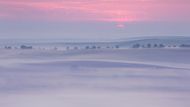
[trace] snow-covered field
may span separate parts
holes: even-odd
[[[10,50],[0,49],[0,106],[3,107],[190,107],[190,50],[188,49],[130,49],[84,50],[58,51],[46,50]]]

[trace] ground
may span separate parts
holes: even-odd
[[[8,50],[0,49],[0,105],[3,107],[64,107],[62,106],[71,107],[128,107],[186,107],[190,106],[189,100],[190,88],[189,82],[190,80],[190,66],[189,68],[190,60],[190,50],[186,49],[135,49],[103,50],[83,50],[71,51],[25,50]]]

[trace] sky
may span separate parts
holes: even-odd
[[[190,0],[0,0],[0,38],[88,38],[92,39],[97,38],[124,38],[131,37],[154,36],[190,36]]]

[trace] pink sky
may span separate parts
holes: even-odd
[[[39,20],[62,21],[102,21],[107,22],[105,21],[120,22],[145,21],[190,21],[190,0],[90,0],[35,0],[0,0],[0,19],[19,20]]]
[[[66,38],[118,38],[150,36],[190,36],[190,0],[0,0],[0,38]]]

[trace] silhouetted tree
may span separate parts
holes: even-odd
[[[79,49],[76,45],[74,48],[74,50],[78,50]]]
[[[154,48],[157,48],[159,46],[156,44],[154,44]]]
[[[22,49],[32,49],[32,46],[28,46],[22,45],[19,47]]]
[[[10,46],[6,46],[3,48],[8,49],[12,49],[12,47]]]
[[[90,49],[90,47],[88,46],[86,46],[85,49]]]
[[[178,47],[189,48],[190,48],[190,45],[188,44],[183,44]]]
[[[120,48],[119,45],[116,45],[115,48],[118,49]]]
[[[165,46],[163,44],[159,44],[159,48],[164,48]]]
[[[147,48],[151,48],[151,44],[147,44]]]
[[[101,49],[101,46],[98,46],[97,49]]]
[[[105,47],[108,49],[111,47],[109,46]]]
[[[96,46],[92,46],[92,49],[96,49]]]
[[[68,46],[67,45],[66,50],[70,50],[70,47]]]
[[[136,48],[140,48],[140,44],[135,44],[131,47]]]

